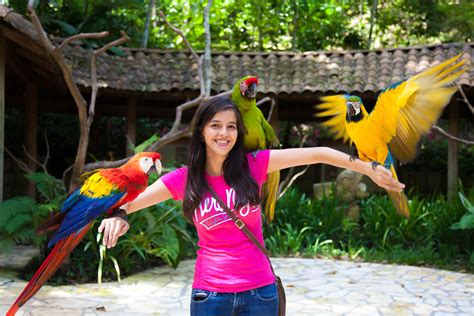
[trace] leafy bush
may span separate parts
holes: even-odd
[[[338,258],[360,259],[409,264],[436,266],[445,268],[474,270],[474,259],[472,253],[474,242],[474,234],[472,230],[451,230],[451,226],[460,220],[465,212],[463,205],[458,201],[448,201],[441,195],[424,198],[409,195],[411,214],[409,220],[397,214],[391,202],[386,195],[374,195],[359,202],[361,213],[358,221],[346,219],[343,212],[349,207],[340,202],[336,196],[331,195],[318,200],[312,199],[292,188],[278,202],[275,221],[264,228],[265,243],[273,255],[281,255],[286,256],[301,255],[309,257],[318,256],[326,256]],[[474,200],[474,188],[466,196],[465,201]]]
[[[5,251],[10,251],[15,244],[32,244],[39,247],[44,241],[44,237],[36,237],[33,230],[54,211],[58,210],[65,197],[65,191],[62,182],[48,174],[42,173],[30,173],[25,176],[35,185],[40,195],[39,202],[37,203],[29,197],[21,196],[4,201],[0,205],[0,250]]]
[[[474,227],[474,205],[470,203],[468,199],[460,192],[458,192],[461,202],[467,211],[465,215],[462,217],[460,221],[450,226],[451,229],[473,229]]]
[[[179,202],[170,200],[129,215],[129,219],[131,227],[128,233],[120,238],[115,248],[107,249],[101,244],[101,237],[97,232],[100,221],[96,221],[82,241],[71,254],[69,259],[55,274],[51,279],[52,283],[61,284],[83,282],[93,282],[97,277],[98,283],[105,279],[120,279],[121,275],[128,275],[156,265],[166,263],[176,268],[183,257],[193,256],[195,252],[196,236],[190,231],[187,223],[181,215]],[[24,279],[29,279],[44,260],[48,252],[45,238],[33,238],[33,230],[41,221],[34,220],[34,211],[30,211],[25,216],[19,217],[18,221],[24,217],[28,220],[20,227],[25,227],[30,241],[41,248],[42,254],[38,257],[33,259],[21,275]],[[56,182],[52,181],[53,177],[35,175],[38,190],[43,193],[60,193]],[[65,195],[56,197],[49,203],[36,205],[31,199],[28,201],[34,210],[42,209],[48,212],[59,209],[60,204],[53,204],[59,201],[63,202]],[[0,240],[11,241],[13,237],[9,234]],[[8,209],[17,210],[18,204],[12,204]],[[9,224],[9,232],[19,224]],[[155,181],[158,176],[152,176],[149,181]],[[15,230],[17,236],[20,229]],[[9,218],[2,216],[0,219]],[[23,205],[20,209],[24,210]]]

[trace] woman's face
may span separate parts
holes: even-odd
[[[235,112],[230,109],[216,113],[204,126],[202,133],[206,147],[206,153],[208,158],[211,155],[227,156],[235,144],[238,136],[237,123],[237,118]]]

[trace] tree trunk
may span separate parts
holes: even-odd
[[[80,136],[74,166],[72,176],[70,183],[69,192],[71,192],[76,189],[79,185],[79,178],[83,171],[83,167],[85,164],[86,155],[89,141],[89,135],[90,127],[86,124],[80,124]]]
[[[209,0],[207,5],[204,11],[204,18],[205,40],[205,49],[203,67],[204,67],[203,71],[205,84],[205,97],[209,97],[211,89],[211,78],[212,74],[211,63],[211,39],[209,19],[210,8],[212,5],[212,0]]]
[[[377,11],[377,0],[373,0],[372,3],[371,15],[370,26],[368,44],[368,49],[372,49],[373,39],[372,40],[373,35],[373,31],[376,19]]]
[[[149,31],[151,19],[154,11],[155,4],[155,0],[150,0],[147,12],[147,15],[145,25],[143,38],[142,43],[142,48],[147,48],[147,46],[149,35]]]
[[[296,51],[297,49],[297,40],[298,28],[299,10],[298,3],[296,0],[294,3],[293,1],[294,9],[293,23],[292,46],[292,51]]]

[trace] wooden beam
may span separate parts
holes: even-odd
[[[49,59],[53,58],[49,55],[44,47],[28,36],[9,27],[1,24],[1,28],[6,38],[24,47],[33,53]]]
[[[128,98],[127,113],[127,117],[126,121],[127,127],[127,133],[126,135],[127,139],[126,146],[126,150],[127,156],[133,155],[133,151],[129,148],[129,142],[130,142],[136,146],[136,130],[137,112],[137,108],[138,98],[135,96],[129,96]]]
[[[26,86],[25,111],[25,141],[26,149],[29,155],[37,161],[37,127],[38,105],[38,92],[37,85],[32,82],[28,82]],[[28,157],[26,158],[29,169],[35,172],[37,166],[35,161]],[[35,187],[32,183],[28,183],[28,196],[34,199],[35,197]]]
[[[5,54],[5,38],[3,33],[0,29],[0,201],[3,201],[4,181],[4,143],[5,127],[4,123],[5,117]]]
[[[15,54],[27,60],[37,67],[50,74],[50,76],[59,77],[61,76],[59,69],[54,63],[51,59],[45,58],[19,46],[16,46],[15,50]]]
[[[452,200],[457,198],[458,185],[459,169],[458,159],[459,153],[459,143],[449,138],[448,143],[448,159],[447,190],[448,200]],[[457,106],[453,106],[449,107],[449,114],[448,129],[450,134],[454,136],[459,137],[459,124],[460,120],[459,109],[459,104],[456,103]]]

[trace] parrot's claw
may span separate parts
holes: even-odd
[[[349,160],[350,162],[354,162],[356,159],[360,159],[358,157],[354,155],[350,155]]]
[[[373,171],[374,169],[375,171],[375,168],[379,165],[381,165],[379,162],[375,161],[371,163]]]

